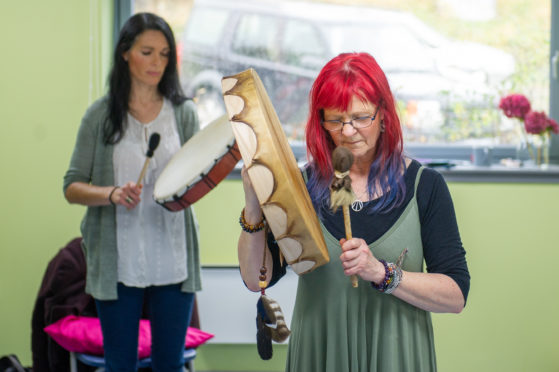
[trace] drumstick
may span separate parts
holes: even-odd
[[[335,149],[332,154],[332,160],[334,171],[334,176],[330,187],[331,195],[331,208],[335,213],[341,205],[343,211],[344,223],[346,239],[348,240],[352,238],[351,224],[349,210],[349,205],[354,201],[355,197],[351,185],[351,179],[349,176],[349,170],[353,162],[353,154],[347,148],[340,146]],[[358,288],[358,280],[356,275],[351,275],[350,279],[353,287]]]
[[[148,164],[153,155],[156,148],[157,148],[160,141],[160,137],[159,133],[155,132],[153,133],[152,133],[149,139],[148,145],[148,149],[146,153],[146,159],[143,167],[137,182],[138,186],[143,179],[148,166]]]

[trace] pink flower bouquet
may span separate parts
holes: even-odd
[[[529,141],[527,141],[528,149],[530,155],[537,164],[541,164],[541,150],[543,147],[543,160],[545,164],[549,163],[549,142],[551,133],[559,134],[559,126],[556,121],[548,117],[546,113],[542,111],[532,111],[530,102],[523,94],[511,94],[500,99],[499,107],[507,117],[517,119],[524,123],[523,128],[524,138],[527,134],[531,134],[537,144],[537,152],[535,155]]]
[[[500,99],[499,108],[502,109],[505,115],[510,118],[517,118],[523,120],[525,116],[531,109],[531,105],[528,99],[524,95],[520,94],[511,94]]]

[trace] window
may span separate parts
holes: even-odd
[[[549,69],[551,77],[550,82],[550,109],[551,115],[555,120],[559,122],[559,41],[559,0],[552,0],[552,10],[550,54],[550,69]],[[555,136],[552,140],[551,155],[552,159],[555,163],[559,163],[559,136]]]
[[[189,19],[184,39],[183,39],[185,43],[190,43],[199,44],[203,46],[212,47],[217,46],[224,31],[227,20],[227,13],[221,10],[210,8],[195,10]],[[211,22],[207,22],[208,19],[212,20]]]
[[[324,47],[323,42],[319,35],[315,26],[299,20],[287,20],[281,48],[285,62],[291,65],[306,68],[315,68],[317,64],[312,61],[321,61],[321,57],[327,54],[326,48]]]
[[[387,74],[401,71],[412,72],[436,72],[434,49],[433,46],[424,41],[420,35],[401,23],[388,23],[381,20],[362,24],[340,24],[328,26],[323,26],[325,32],[329,34],[329,38],[332,42],[332,51],[336,54],[346,51],[354,51],[369,50]]]
[[[270,16],[255,14],[250,14],[241,16],[240,21],[235,33],[232,48],[234,52],[251,57],[261,58],[273,62],[277,62],[279,57],[278,55],[279,51],[277,46],[278,28],[278,24],[279,20]]]
[[[302,139],[307,96],[315,76],[326,61],[342,51],[366,51],[375,56],[386,73],[397,100],[408,151],[417,157],[469,160],[473,146],[492,146],[496,159],[517,156],[518,123],[504,117],[497,106],[501,96],[512,92],[526,94],[535,110],[557,116],[557,107],[550,113],[550,93],[558,80],[550,81],[551,2],[557,8],[557,0],[532,2],[524,0],[469,2],[452,0],[404,1],[394,2],[386,0],[289,2],[280,0],[269,4],[264,0],[176,0],[134,0],[133,11],[151,11],[164,17],[176,32],[177,40],[220,45],[219,50],[203,56],[198,49],[190,61],[187,48],[180,54],[184,64],[181,74],[187,94],[204,94],[214,89],[220,92],[219,77],[253,67],[259,72],[289,138],[296,142]],[[558,139],[554,138],[552,159],[559,160]],[[220,102],[214,103],[211,112],[218,116]],[[249,57],[243,60],[239,54]]]

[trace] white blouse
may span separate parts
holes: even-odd
[[[131,181],[136,182],[144,165],[150,135],[155,132],[160,133],[160,142],[151,159],[143,180],[143,186],[140,203],[132,211],[119,204],[116,209],[118,260],[118,281],[128,286],[141,287],[179,283],[187,278],[185,221],[184,213],[168,211],[154,201],[153,195],[154,185],[165,166],[181,146],[172,103],[165,99],[159,114],[152,122],[145,124],[141,123],[128,113],[126,127],[123,138],[115,145],[113,156],[115,182],[119,186]]]

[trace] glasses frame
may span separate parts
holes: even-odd
[[[332,132],[338,131],[338,130],[342,131],[345,125],[350,124],[355,130],[367,128],[372,125],[372,124],[376,118],[377,115],[379,110],[379,105],[377,105],[374,114],[370,116],[365,116],[357,119],[362,119],[369,118],[370,120],[369,124],[365,126],[357,127],[355,126],[353,122],[356,119],[352,119],[350,120],[345,122],[341,120],[326,120],[322,119],[321,122],[322,127],[326,130]],[[331,129],[326,128],[325,125],[326,122],[333,124],[335,123],[341,125],[339,128]]]

